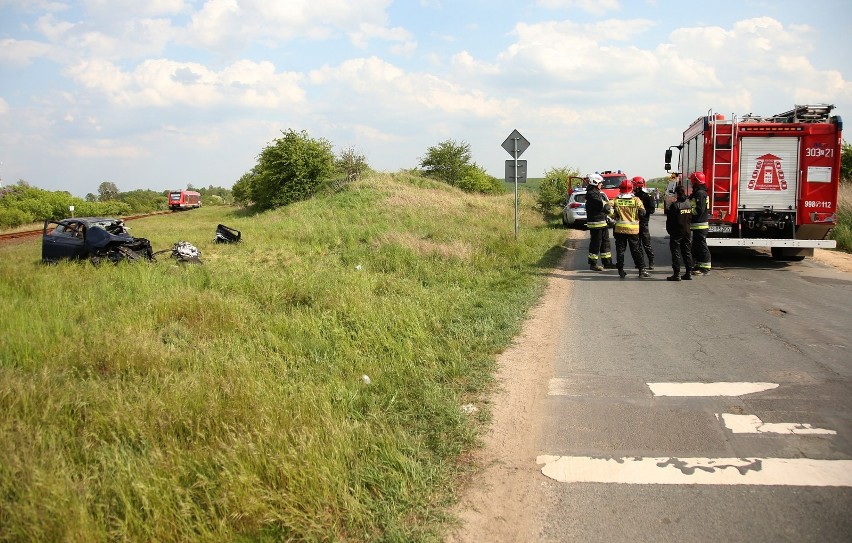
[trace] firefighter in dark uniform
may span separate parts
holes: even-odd
[[[706,187],[705,175],[701,172],[694,172],[688,177],[692,184],[692,193],[690,194],[691,212],[692,219],[690,227],[692,235],[692,253],[694,264],[692,273],[698,275],[708,275],[711,269],[711,256],[706,240],[709,227],[709,197]]]
[[[624,269],[624,253],[628,245],[635,265],[639,270],[639,279],[650,277],[650,275],[646,270],[643,254],[639,246],[639,219],[646,213],[641,200],[634,195],[632,181],[625,179],[619,187],[620,193],[618,197],[612,200],[612,204],[616,222],[614,232],[618,273],[622,280],[627,275]]]
[[[666,278],[670,281],[691,280],[692,259],[691,248],[691,233],[692,211],[691,203],[687,201],[684,187],[678,183],[675,189],[676,201],[672,203],[666,211],[666,229],[670,237],[669,245],[672,258],[673,275]],[[680,263],[682,257],[685,273],[680,276]]]
[[[639,236],[640,246],[647,258],[648,265],[647,270],[654,270],[654,253],[652,247],[649,226],[650,215],[654,213],[656,205],[654,196],[647,191],[645,179],[638,176],[632,179],[634,189],[634,193],[642,202],[646,212],[644,216],[640,218],[639,225]]]
[[[607,221],[607,217],[612,214],[612,208],[601,192],[600,187],[603,181],[602,177],[597,174],[592,174],[587,177],[586,207],[587,219],[586,225],[590,235],[590,239],[588,255],[588,261],[591,271],[601,271],[605,268],[609,269],[613,267],[610,245],[609,228]]]

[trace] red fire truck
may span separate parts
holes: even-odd
[[[666,171],[671,172],[672,148],[679,149],[679,170],[670,175],[684,183],[692,172],[699,171],[705,175],[710,202],[710,227],[708,233],[708,246],[755,246],[770,247],[773,258],[780,260],[801,260],[806,256],[812,256],[814,248],[835,248],[836,242],[827,238],[836,224],[842,138],[842,122],[840,116],[830,116],[833,105],[796,105],[792,110],[769,117],[748,114],[740,118],[713,113],[700,117],[687,128],[680,144],[669,148],[665,153]],[[687,194],[692,189],[686,181]]]

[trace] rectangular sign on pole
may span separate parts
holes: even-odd
[[[515,239],[518,240],[519,226],[519,220],[518,215],[519,211],[518,200],[518,183],[526,182],[526,172],[527,160],[519,161],[518,157],[529,147],[530,143],[516,128],[512,132],[501,145],[513,158],[513,160],[506,161],[506,181],[514,183],[514,193]]]
[[[516,181],[515,177],[516,177],[515,160],[505,160],[505,182],[512,183]],[[527,180],[527,160],[517,160],[517,183],[525,183]]]

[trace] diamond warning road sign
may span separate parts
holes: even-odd
[[[511,155],[515,158],[520,157],[526,149],[530,146],[530,142],[515,129],[502,144],[502,147]]]

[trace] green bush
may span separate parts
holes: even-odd
[[[305,131],[297,132],[291,129],[261,152],[257,164],[253,170],[254,174],[251,185],[251,200],[261,209],[270,209],[308,199],[316,194],[323,180],[333,173],[335,166],[331,143],[324,139],[311,139]]]
[[[571,183],[571,177],[580,175],[577,170],[566,166],[567,167],[555,168],[551,169],[545,172],[545,177],[540,184],[537,199],[537,203],[540,209],[545,212],[551,211],[555,208],[562,207],[565,203],[567,193]]]
[[[99,217],[103,216],[108,217],[116,217],[128,215],[132,213],[131,207],[126,203],[117,201],[95,202],[86,202],[82,201],[75,205],[75,216],[81,217],[86,216]]]
[[[22,225],[32,223],[35,221],[34,217],[30,214],[20,209],[4,207],[0,207],[0,228],[15,228]]]
[[[154,211],[167,209],[167,195],[151,190],[134,190],[126,192],[120,192],[117,197],[111,199],[127,204],[134,213],[145,213]],[[102,199],[99,201],[108,201]]]
[[[428,148],[425,156],[420,159],[420,166],[425,174],[466,191],[490,194],[495,194],[505,192],[501,181],[487,174],[483,168],[471,160],[471,151],[470,144],[466,142],[457,142],[453,140],[445,140],[437,145]]]
[[[457,187],[467,192],[474,192],[488,194],[499,194],[505,192],[502,182],[496,178],[490,175],[480,166],[473,164],[466,168],[458,181]]]

